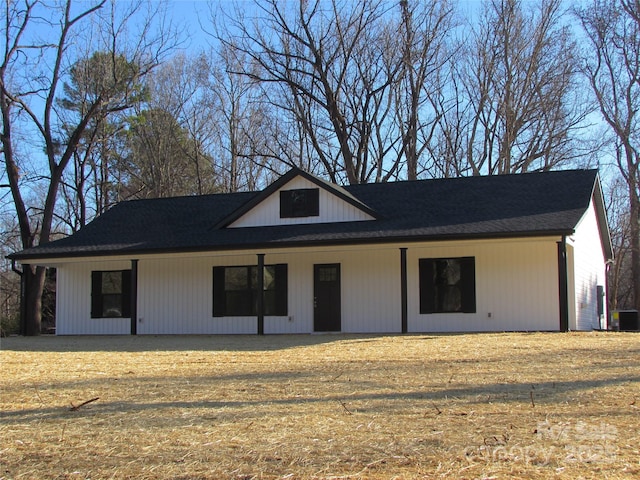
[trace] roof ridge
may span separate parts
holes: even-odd
[[[139,198],[126,199],[118,201],[113,206],[126,203],[127,204],[142,202],[149,202],[172,201],[186,199],[197,199],[205,197],[210,198],[219,196],[223,196],[246,195],[259,193],[259,191],[244,191],[240,192],[223,192],[202,194],[184,195],[165,197]]]

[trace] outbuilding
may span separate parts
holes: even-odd
[[[10,255],[17,262],[57,268],[56,333],[60,335],[133,334],[292,334],[323,332],[382,333],[504,331],[562,331],[606,328],[606,270],[612,251],[599,177],[594,169],[337,186],[295,167],[262,191],[121,202],[71,236]]]

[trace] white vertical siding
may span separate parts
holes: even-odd
[[[122,270],[131,268],[131,263],[126,261],[104,261],[100,262],[76,263],[59,265],[57,271],[56,335],[114,335],[130,333],[130,318],[91,318],[91,272],[95,270]]]
[[[597,308],[597,285],[606,286],[606,261],[601,242],[594,203],[592,201],[588,209],[576,228],[575,234],[569,240],[573,248],[574,262],[574,269],[573,274],[575,286],[575,325],[569,327],[579,330],[591,330],[605,327],[604,318],[598,317]]]
[[[269,317],[265,318],[265,333],[309,333],[313,331],[313,269],[315,264],[339,263],[341,267],[341,326],[343,332],[359,333],[370,332],[401,332],[400,309],[400,264],[398,248],[377,248],[353,248],[311,251],[300,250],[294,253],[267,253],[265,263],[289,263],[289,314],[287,318]]]
[[[313,331],[313,267],[306,254],[296,254],[292,255],[278,252],[266,255],[265,264],[278,263],[288,263],[288,317],[265,317],[265,333],[309,333]]]
[[[242,255],[231,258],[223,257],[215,262],[207,258],[140,259],[138,271],[138,334],[226,334],[231,333],[244,334],[257,333],[257,321],[252,317],[214,318],[212,314],[212,296],[213,282],[212,266],[217,265],[248,265],[256,263],[256,256]]]
[[[492,242],[436,244],[408,250],[408,284],[409,331],[416,332],[510,331],[559,330],[559,313],[556,240],[548,239],[544,241],[498,241]],[[419,314],[419,281],[418,258],[451,258],[475,256],[476,290],[476,313]]]
[[[354,221],[373,220],[371,216],[360,209],[331,193],[327,189],[320,188],[319,195],[319,216],[315,217],[291,218],[280,218],[280,190],[319,188],[316,184],[302,177],[296,177],[282,188],[275,192],[258,205],[231,224],[228,228],[274,225],[285,225],[307,223],[320,223]]]
[[[342,332],[401,332],[400,251],[398,247],[384,250],[364,250],[350,253],[343,263],[341,272],[342,278]]]
[[[401,332],[400,267],[400,247],[408,247],[408,326],[410,332],[496,331],[509,330],[557,330],[559,326],[557,255],[556,237],[537,240],[507,240],[468,242],[446,242],[381,246],[328,248],[264,251],[266,264],[288,263],[288,316],[265,318],[265,333],[313,333],[313,264],[336,263],[341,264],[341,307],[343,332]],[[138,267],[138,307],[137,330],[139,334],[253,334],[257,332],[257,319],[253,317],[212,317],[213,266],[256,265],[256,253],[229,252],[219,255],[140,257]],[[477,310],[476,314],[419,314],[419,258],[444,258],[475,256]],[[58,334],[129,334],[130,319],[90,319],[91,270],[130,269],[130,260],[106,260],[98,262],[59,265]]]
[[[288,316],[265,316],[265,333],[309,333],[313,331],[313,265],[319,263],[341,263],[342,313],[342,332],[387,332],[400,331],[399,268],[399,249],[360,252],[356,250],[327,252],[266,253],[265,264],[288,263]],[[253,265],[257,263],[257,255],[229,255],[217,257],[184,258],[140,260],[138,275],[138,334],[194,334],[198,333],[217,334],[249,334],[257,332],[257,319],[253,317],[212,317],[213,266]]]

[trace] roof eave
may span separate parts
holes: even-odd
[[[596,216],[601,239],[602,247],[607,260],[613,260],[614,256],[613,247],[604,199],[599,173],[597,172],[592,193],[592,198],[594,202],[596,210]]]
[[[61,252],[57,254],[24,253],[18,252],[5,257],[27,265],[32,261],[40,261],[63,259],[124,256],[133,258],[144,255],[215,252],[244,251],[267,249],[278,249],[308,247],[331,246],[368,245],[399,243],[415,243],[449,241],[506,239],[556,237],[569,236],[575,233],[574,229],[561,230],[512,232],[496,232],[464,234],[411,235],[337,239],[322,239],[299,241],[260,242],[243,244],[213,245],[185,248],[174,247],[170,248],[144,249],[94,250],[90,252]]]

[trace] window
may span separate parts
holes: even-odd
[[[131,270],[121,270],[119,271],[92,271],[92,277],[91,318],[130,318],[131,290]]]
[[[452,313],[456,312],[467,313],[476,313],[475,274],[475,257],[463,257],[461,258],[451,258],[419,259],[420,309],[420,314],[439,313]]]
[[[280,191],[280,218],[295,218],[317,216],[319,215],[319,189],[298,189],[294,190],[286,190]]]
[[[258,284],[258,266],[253,266],[213,267],[213,316],[257,316]],[[286,316],[288,311],[287,298],[287,265],[282,263],[277,265],[265,265],[263,279],[263,303],[265,315],[280,316]]]

